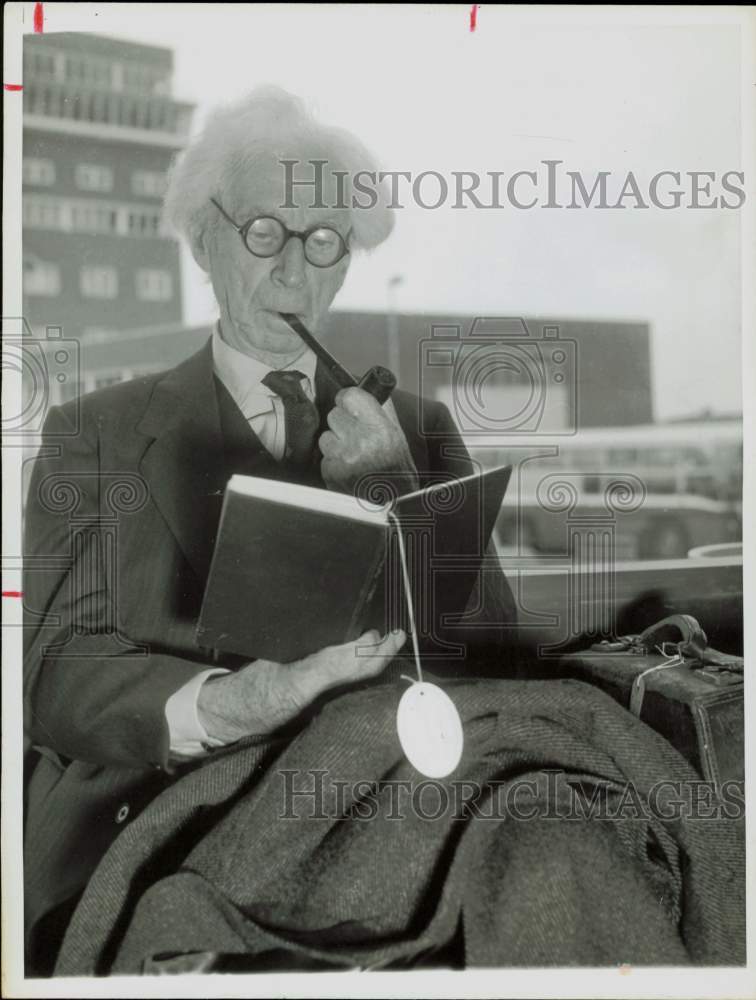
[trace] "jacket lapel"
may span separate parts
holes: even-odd
[[[201,350],[169,373],[157,384],[149,405],[137,429],[151,439],[139,463],[139,469],[149,487],[151,497],[198,577],[203,584],[208,573],[222,497],[227,478],[224,463],[224,452],[213,373],[211,341]]]
[[[316,405],[320,416],[319,435],[325,432],[328,428],[327,417],[335,404],[335,397],[341,387],[335,382],[322,362],[318,359],[315,372],[314,384]]]

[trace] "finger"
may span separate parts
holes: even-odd
[[[348,656],[354,653],[357,648],[361,646],[368,647],[366,646],[377,647],[385,639],[377,629],[370,629],[365,632],[357,639],[344,643],[325,647],[317,653],[312,655],[316,657],[323,656],[327,656],[332,659],[341,656]]]
[[[358,639],[353,642],[355,650],[363,650],[368,649],[375,650],[381,645],[385,637],[376,629],[370,629],[361,635]]]
[[[357,421],[342,407],[334,407],[329,413],[327,417],[328,424],[332,431],[341,439],[358,428]]]
[[[333,431],[330,430],[323,433],[320,437],[318,443],[321,454],[325,457],[329,457],[335,454],[339,449],[339,439]]]
[[[388,633],[383,639],[376,630],[370,630],[353,642],[326,648],[298,663],[288,665],[285,669],[290,671],[290,680],[305,705],[324,692],[337,686],[377,676],[397,654],[406,640],[406,634],[401,630]]]
[[[344,492],[342,486],[343,466],[336,458],[323,458],[320,465],[321,476],[328,490],[339,492]]]
[[[369,423],[378,423],[386,419],[385,414],[381,406],[371,394],[357,387],[349,387],[338,392],[335,398],[336,405],[341,407],[355,419]]]
[[[381,637],[375,630],[368,631],[354,643],[356,656],[362,666],[357,668],[357,673],[362,674],[366,669],[372,673],[380,671],[401,649],[406,641],[406,633],[400,628]]]
[[[363,652],[370,650],[371,655],[382,657],[386,656],[393,657],[402,647],[406,641],[406,633],[401,629],[397,629],[382,636],[374,629],[365,633],[355,641],[356,648]]]
[[[374,653],[388,661],[398,654],[407,640],[407,633],[402,629],[397,629],[386,634],[375,649]]]

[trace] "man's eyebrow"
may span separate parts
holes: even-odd
[[[332,227],[330,228],[338,229],[338,226],[346,221],[348,227],[349,219],[340,218],[340,219],[333,218],[329,216],[325,219],[321,220],[316,224]]]
[[[305,228],[307,229],[328,228],[338,233],[345,240],[351,232],[351,226],[344,224],[344,219],[340,224],[337,220],[327,219],[317,220]]]
[[[245,209],[243,213],[244,221],[248,221],[258,217],[277,217],[273,211],[269,210],[265,210],[258,206],[254,206],[250,209]]]
[[[247,221],[260,217],[274,218],[280,222],[287,228],[291,228],[286,221],[281,216],[276,208],[270,209],[264,209],[258,206],[254,206],[249,210],[245,212],[242,224]],[[307,230],[324,226],[332,228],[338,232],[341,224],[346,224],[346,234],[351,232],[350,218],[348,217],[339,219],[329,216],[324,219],[320,219],[312,222],[304,227]]]

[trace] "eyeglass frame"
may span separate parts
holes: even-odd
[[[351,234],[351,229],[346,239],[332,226],[317,224],[304,231],[297,231],[289,229],[282,221],[275,216],[263,214],[251,218],[240,226],[228,214],[215,198],[211,196],[210,201],[214,205],[240,236],[243,245],[248,252],[259,259],[271,259],[281,253],[291,237],[301,238],[305,258],[312,266],[321,269],[326,269],[334,266],[350,253],[347,240]],[[268,255],[258,254],[250,248],[246,241],[246,236],[253,223],[262,219],[270,219],[277,222],[284,230],[284,241],[279,249],[273,253]],[[331,264],[319,264],[310,260],[306,252],[306,242],[310,235],[321,229],[325,229],[336,234],[340,241],[343,252]]]

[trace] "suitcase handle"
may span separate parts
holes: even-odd
[[[659,621],[645,630],[638,636],[637,643],[648,652],[652,652],[662,641],[663,633],[673,629],[682,637],[677,645],[679,656],[691,660],[703,666],[713,667],[732,673],[743,673],[745,663],[741,657],[726,654],[708,646],[708,640],[705,633],[695,618],[685,614],[675,614]]]
[[[705,633],[695,618],[685,614],[675,614],[659,621],[642,632],[638,637],[638,645],[642,646],[647,653],[659,648],[663,655],[667,655],[664,645],[672,640],[662,638],[664,634],[672,630],[677,632],[682,639],[677,644],[677,654],[666,661],[647,668],[635,678],[631,691],[629,709],[640,719],[646,688],[646,678],[649,674],[669,668],[681,666],[686,660],[693,660],[696,665],[703,666],[705,675],[707,668],[715,667],[725,673],[718,675],[734,681],[733,674],[742,674],[744,664],[741,658],[729,656],[708,647],[708,641]]]
[[[663,634],[672,630],[680,636],[678,647],[679,652],[682,656],[703,661],[708,642],[706,635],[697,620],[690,615],[682,614],[676,614],[665,618],[644,630],[638,637],[638,642],[650,652],[663,641],[670,641],[668,637],[663,640]]]

